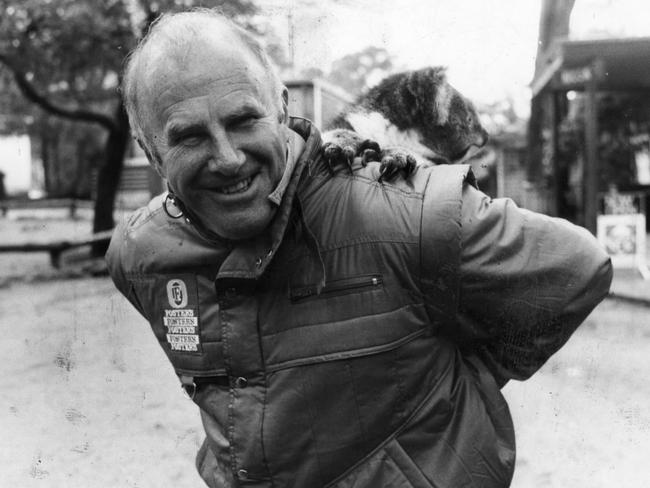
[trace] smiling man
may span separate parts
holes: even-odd
[[[198,471],[210,487],[488,487],[508,487],[514,470],[515,448],[511,418],[499,388],[512,379],[525,380],[558,350],[607,292],[612,277],[609,259],[588,232],[567,222],[522,210],[507,199],[492,200],[475,188],[469,166],[420,167],[408,181],[379,182],[379,163],[357,164],[352,172],[332,173],[323,158],[319,132],[309,121],[288,117],[287,92],[254,39],[226,19],[208,10],[163,16],[129,59],[122,86],[133,131],[155,169],[168,180],[169,190],[117,227],[106,258],[114,283],[148,321],[186,391],[199,407],[207,437],[197,456]]]
[[[207,32],[189,41],[180,34],[178,39],[164,38],[165,34],[154,31],[149,42],[136,55],[141,62],[133,65],[133,72],[126,81],[138,79],[138,83],[126,84],[127,101],[131,92],[135,100],[146,100],[138,114],[145,132],[140,137],[160,174],[167,178],[169,186],[186,205],[184,209],[211,232],[229,239],[249,238],[262,232],[274,214],[275,206],[270,204],[268,198],[285,172],[287,143],[289,138],[286,88],[281,87],[268,65],[264,65],[249,49],[242,49],[242,34],[228,29]]]

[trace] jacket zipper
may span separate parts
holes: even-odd
[[[296,302],[319,297],[325,297],[352,291],[359,291],[365,289],[371,289],[379,287],[384,283],[381,275],[364,275],[332,281],[326,284],[318,295],[316,285],[306,286],[290,290],[290,298],[292,302]]]

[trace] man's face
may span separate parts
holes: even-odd
[[[273,217],[275,210],[267,198],[281,179],[286,163],[287,124],[286,115],[278,105],[280,94],[274,93],[269,78],[260,64],[239,42],[218,45],[206,42],[191,47],[182,57],[178,55],[163,67],[154,70],[142,91],[141,99],[146,108],[143,124],[159,160],[161,173],[168,179],[170,187],[206,228],[222,237],[235,240],[248,238],[262,233]]]

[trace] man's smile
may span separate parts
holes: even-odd
[[[215,188],[216,192],[228,195],[236,193],[241,193],[246,191],[250,186],[254,176],[250,176],[235,183],[230,185],[226,185],[219,187]]]

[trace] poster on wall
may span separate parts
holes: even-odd
[[[597,236],[599,241],[604,247],[611,258],[614,268],[637,268],[645,279],[650,279],[650,272],[647,267],[645,258],[646,244],[646,227],[644,214],[624,214],[620,215],[599,215],[597,223]]]

